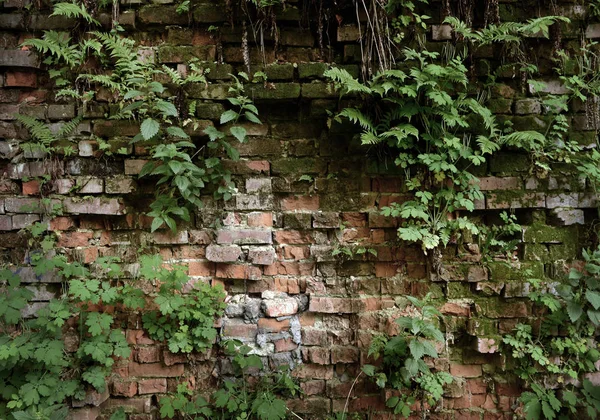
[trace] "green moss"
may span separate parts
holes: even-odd
[[[579,237],[578,232],[578,228],[574,226],[554,227],[539,223],[535,223],[526,228],[524,235],[524,241],[528,243],[547,243],[551,244],[564,243],[577,243]]]
[[[302,63],[298,65],[298,70],[300,79],[309,78],[322,78],[324,72],[328,69],[328,65],[325,63]]]
[[[523,280],[529,278],[542,278],[544,275],[544,264],[538,261],[534,262],[524,262],[519,265],[521,266],[513,266],[505,262],[494,261],[487,264],[490,271],[490,278],[495,281],[512,280]]]

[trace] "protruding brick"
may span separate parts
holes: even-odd
[[[272,247],[251,247],[248,252],[248,259],[251,263],[259,265],[270,265],[274,263],[277,257],[275,251]]]
[[[220,262],[232,262],[237,261],[240,257],[242,253],[241,248],[236,245],[209,245],[206,250],[206,257],[209,261]]]

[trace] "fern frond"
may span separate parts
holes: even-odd
[[[324,76],[330,79],[335,83],[342,86],[343,90],[343,93],[359,92],[360,93],[371,93],[371,89],[367,86],[361,83],[350,74],[347,70],[335,67],[324,72]]]
[[[17,120],[27,128],[31,135],[34,140],[38,141],[47,146],[50,146],[57,139],[53,134],[49,128],[45,123],[27,115],[17,114],[16,116]]]
[[[530,130],[525,131],[518,131],[502,136],[501,141],[505,144],[512,146],[519,147],[528,150],[539,150],[540,147],[543,146],[546,141],[546,137],[542,134],[536,131]]]
[[[91,16],[87,11],[83,4],[69,3],[65,2],[61,2],[54,5],[54,12],[49,16],[64,16],[68,18],[73,18],[77,19],[81,18],[85,20],[91,24],[99,25],[100,23]]]
[[[365,115],[359,110],[355,108],[346,108],[341,111],[339,115],[347,118],[354,124],[358,124],[365,130],[374,131],[373,124],[369,117]]]
[[[73,133],[78,126],[81,122],[83,118],[81,115],[76,117],[67,123],[64,124],[60,129],[57,134],[58,139],[59,138],[63,138],[68,136]]]
[[[75,66],[80,63],[82,57],[77,45],[70,45],[71,38],[68,33],[49,30],[44,33],[42,39],[32,38],[24,41],[21,45],[23,46],[32,47],[44,55],[49,55],[54,57],[58,60],[61,60],[71,67]]]

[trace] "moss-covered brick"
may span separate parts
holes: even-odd
[[[526,154],[501,152],[492,156],[490,160],[490,170],[492,173],[507,174],[518,172],[527,172],[531,166],[529,158]]]
[[[271,64],[264,67],[263,71],[267,76],[267,81],[291,80],[294,76],[294,66],[288,63],[286,64]]]
[[[162,24],[185,25],[188,23],[188,18],[187,14],[183,14],[177,13],[177,6],[165,5],[148,5],[141,8],[138,14],[141,22],[149,24]]]
[[[169,27],[167,34],[167,42],[172,45],[191,45],[193,37],[193,30],[188,28],[176,27]]]
[[[501,209],[534,208],[544,208],[546,204],[545,198],[543,193],[535,193],[516,191],[501,191],[493,193],[486,193],[486,208],[491,209]]]
[[[310,213],[283,213],[283,224],[284,228],[289,229],[311,229],[312,218]]]
[[[472,318],[467,320],[467,328],[466,330],[469,335],[476,336],[483,336],[497,334],[498,332],[498,328],[497,321],[483,318]]]
[[[199,64],[199,67],[208,70],[206,77],[209,80],[230,80],[231,76],[234,72],[233,66],[229,64],[221,63],[217,63],[205,62]]]
[[[316,99],[311,102],[310,109],[310,115],[316,117],[323,117],[329,115],[327,111],[331,112],[336,109],[337,101],[333,100],[320,99]]]
[[[307,78],[322,78],[324,72],[328,69],[328,65],[325,63],[299,63],[298,66],[299,77],[302,79]]]
[[[203,119],[216,120],[220,119],[221,114],[225,111],[223,104],[219,103],[211,103],[201,102],[196,104],[196,111],[195,116]]]
[[[504,98],[498,97],[500,98],[494,98],[489,100],[487,104],[488,108],[495,114],[510,114],[512,107],[512,99]]]
[[[213,2],[206,2],[200,3],[192,2],[193,6],[192,16],[195,22],[204,23],[214,23],[223,22],[228,19],[224,2],[218,0]]]
[[[555,244],[577,242],[579,237],[578,232],[578,228],[575,226],[569,226],[555,227],[539,223],[535,223],[530,226],[526,227],[524,233],[524,242],[529,243],[540,244],[538,243]]]
[[[471,290],[471,285],[466,283],[458,282],[450,282],[446,284],[447,292],[447,299],[451,299],[470,298],[474,296]]]
[[[314,99],[318,99],[335,98],[339,97],[339,93],[336,92],[332,84],[326,83],[312,82],[314,83],[308,83],[302,84],[301,96],[304,98]]]
[[[206,99],[221,100],[225,100],[229,96],[228,92],[230,85],[224,83],[218,84],[208,84],[197,83],[186,86],[186,90],[190,98]]]
[[[541,103],[539,100],[531,98],[527,98],[525,99],[520,99],[515,102],[515,114],[519,115],[536,114],[541,114]]]
[[[185,63],[195,58],[202,60],[214,60],[216,53],[216,46],[173,46],[167,45],[159,47],[158,54],[160,64],[161,63]]]
[[[597,136],[596,131],[570,131],[568,134],[568,140],[573,141],[582,146],[592,146],[596,144],[597,140]]]
[[[553,117],[549,116],[533,115],[529,115],[527,116],[515,116],[510,119],[513,124],[513,128],[518,131],[534,130],[545,134],[548,128],[552,122]],[[534,105],[530,104],[530,109]]]
[[[314,38],[310,30],[296,29],[288,28],[281,31],[279,40],[281,44],[286,46],[307,47],[313,47],[315,43]]]
[[[524,260],[532,261],[536,261],[549,262],[549,253],[547,245],[541,244],[528,243],[524,245],[524,257],[523,255]]]
[[[294,174],[299,175],[320,173],[325,171],[326,167],[326,162],[312,158],[285,158],[272,161],[271,164],[271,169],[274,174]]]
[[[551,244],[548,246],[549,252],[549,261],[567,260],[571,260],[580,257],[581,253],[581,247],[579,243],[580,242],[571,241],[560,244]]]
[[[119,120],[101,120],[93,122],[93,134],[99,137],[107,137],[109,138],[119,136],[126,136],[133,137],[139,133],[139,124],[131,121]]]
[[[297,83],[271,83],[273,84],[261,85],[253,85],[247,87],[247,91],[254,99],[263,100],[292,99],[300,98],[301,86]]]
[[[495,261],[487,264],[490,272],[490,278],[495,281],[512,280],[520,280],[530,278],[542,278],[544,275],[544,264],[541,262],[523,262],[517,267],[505,262]]]

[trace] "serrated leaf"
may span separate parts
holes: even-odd
[[[223,112],[220,117],[220,124],[225,124],[236,119],[238,115],[235,111],[231,110],[226,110],[228,111]]]
[[[583,308],[578,303],[571,301],[569,301],[566,307],[568,315],[570,319],[573,323],[577,321],[581,316],[583,313]]]
[[[184,138],[189,138],[189,137],[181,127],[175,126],[171,126],[166,129],[166,130],[168,134],[175,137]]]
[[[238,126],[232,126],[230,130],[231,134],[240,142],[244,142],[246,138],[247,132],[245,128]]]
[[[177,117],[178,113],[177,109],[174,104],[171,103],[167,101],[162,100],[158,101],[155,108],[162,112],[164,116],[170,116]]]
[[[590,304],[595,308],[593,309],[599,309],[600,307],[600,293],[591,290],[587,290],[586,293],[586,298]]]
[[[158,122],[150,118],[146,118],[142,123],[140,127],[140,131],[142,136],[145,140],[149,140],[153,138],[158,133],[160,126]]]

